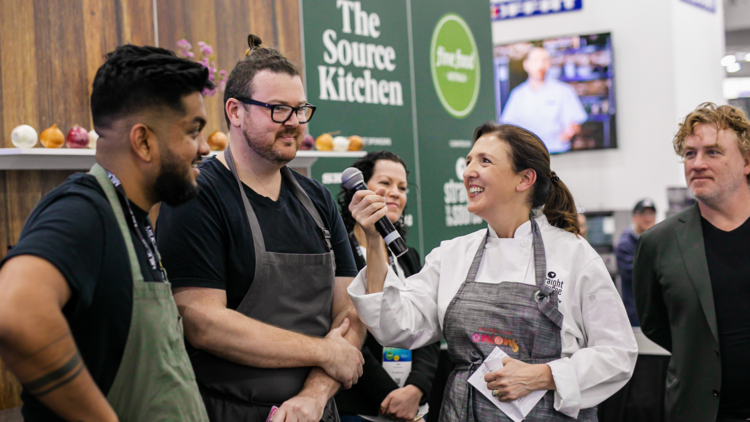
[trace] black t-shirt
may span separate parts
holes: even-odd
[[[711,280],[718,326],[722,375],[722,381],[719,412],[719,418],[750,418],[750,396],[747,384],[750,379],[750,367],[747,362],[750,355],[750,248],[747,243],[750,239],[750,219],[731,232],[725,232],[715,227],[702,217],[702,226],[708,267]]]
[[[169,277],[174,287],[205,287],[226,290],[228,308],[237,309],[253,282],[255,271],[255,260],[253,238],[237,182],[231,172],[216,157],[201,163],[198,181],[201,191],[196,199],[178,207],[162,206],[157,221],[157,242]],[[326,246],[314,220],[290,189],[284,179],[277,202],[263,196],[242,185],[260,223],[266,249],[268,252],[317,254],[326,252]],[[336,265],[336,276],[355,277],[357,272],[346,231],[330,192],[320,183],[292,171],[293,175],[311,199],[330,234]]]
[[[65,278],[71,290],[71,298],[62,309],[87,369],[104,395],[109,392],[119,367],[127,340],[132,312],[132,276],[127,250],[114,213],[101,187],[93,176],[79,173],[72,176],[64,183],[42,199],[28,218],[17,245],[8,253],[0,265],[17,256],[32,255],[45,259],[57,268]],[[32,396],[23,391],[22,396],[24,403],[23,413],[26,421],[62,421]],[[145,281],[162,281],[158,271],[152,272],[144,247],[130,223],[131,239],[139,259],[142,274]],[[146,226],[148,213],[130,203],[141,230]],[[127,220],[129,215],[123,196],[118,195]]]

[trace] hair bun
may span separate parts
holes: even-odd
[[[245,57],[249,56],[255,49],[261,47],[262,41],[260,37],[254,34],[249,34],[248,37],[248,44],[249,48],[245,51]]]
[[[261,47],[262,41],[260,37],[254,34],[249,34],[248,37],[248,46],[252,49],[257,47]]]

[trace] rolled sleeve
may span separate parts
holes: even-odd
[[[559,412],[576,419],[581,408],[581,393],[575,368],[571,363],[569,358],[564,358],[548,363],[555,381],[556,389],[554,396],[554,408]]]

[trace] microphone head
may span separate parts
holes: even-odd
[[[343,187],[347,189],[353,189],[356,185],[360,183],[364,183],[364,178],[361,171],[358,169],[353,167],[349,167],[342,173],[341,178],[341,182]]]

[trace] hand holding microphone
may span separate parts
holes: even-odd
[[[376,192],[369,191],[365,184],[362,173],[357,168],[347,168],[342,174],[342,188],[356,191],[349,206],[352,216],[363,229],[368,236],[374,236],[379,233],[393,254],[398,258],[409,250],[405,242],[388,218],[385,197],[386,188],[381,188]]]

